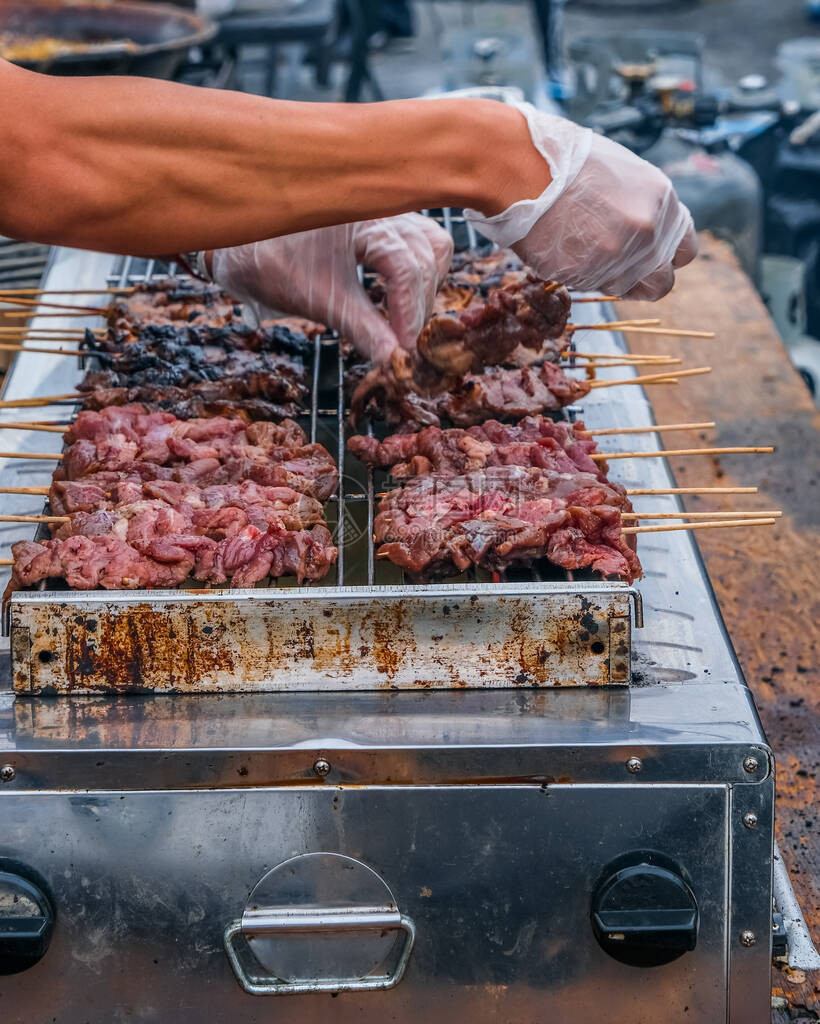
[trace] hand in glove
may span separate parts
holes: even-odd
[[[274,310],[299,315],[322,322],[348,338],[364,354],[377,362],[385,362],[398,346],[412,350],[423,325],[431,313],[434,296],[450,265],[453,249],[451,236],[430,219],[415,213],[396,217],[323,228],[214,251],[211,272],[215,282],[249,306],[259,321],[271,316]],[[387,285],[387,320],[373,305],[357,277],[358,263],[381,274]]]
[[[533,145],[548,163],[552,181],[538,198],[518,200],[502,213],[488,218],[473,210],[464,211],[469,221],[488,238],[505,247],[510,246],[540,275],[579,290],[598,290],[632,298],[657,300],[670,290],[674,282],[674,270],[690,262],[697,253],[697,242],[690,212],[678,199],[670,181],[662,171],[610,140],[565,119],[536,110],[528,103],[518,107],[527,121]]]

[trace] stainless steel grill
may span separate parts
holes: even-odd
[[[333,336],[314,342],[310,407],[303,414],[310,437],[336,454],[340,470],[339,488],[326,510],[340,550],[335,581],[297,587],[294,580],[266,581],[251,591],[199,590],[76,593],[65,590],[18,593],[10,604],[17,688],[29,692],[66,688],[81,692],[140,689],[196,690],[544,685],[624,685],[629,679],[633,625],[642,626],[640,594],[623,583],[595,581],[589,573],[567,574],[545,563],[495,576],[479,570],[430,586],[413,585],[394,565],[376,559],[372,541],[375,500],[385,481],[345,453],[344,354]],[[581,412],[589,426],[648,425],[652,410],[637,387],[592,393],[569,417]],[[70,391],[76,384],[79,369],[70,359],[21,355],[6,391],[12,395]],[[641,592],[680,562],[680,550],[692,551],[688,536],[663,534],[640,546],[646,576]],[[95,280],[123,286],[178,270],[150,261],[111,257]],[[670,481],[661,460],[641,460],[638,479],[624,479],[626,464],[618,463],[614,473],[627,485],[666,486]],[[48,283],[59,288],[68,272],[76,283],[80,259],[87,270],[89,258],[58,253]],[[125,627],[166,653],[149,663],[121,636]],[[16,463],[11,472],[47,483],[42,464]],[[619,336],[597,332],[596,347],[616,353],[625,349]],[[462,221],[446,212],[441,221],[465,243],[473,243]],[[186,672],[175,671],[180,635],[189,636]],[[678,505],[672,497],[651,499],[654,509],[672,512]],[[607,310],[592,304],[583,307],[589,322],[603,319]],[[202,643],[202,630],[216,622],[218,641]],[[636,447],[658,448],[654,435],[638,435]],[[105,643],[81,627],[88,620],[105,634]],[[44,434],[21,438],[23,445],[42,447]],[[109,649],[117,656],[117,672],[100,652]],[[447,631],[440,630],[442,613],[451,616]],[[603,375],[621,376],[622,369],[600,371]],[[606,438],[601,447],[618,443],[616,438]]]
[[[616,1024],[653,1019],[762,1024],[769,1016],[772,919],[773,762],[689,533],[662,533],[640,544],[648,625],[631,642],[631,687],[585,688],[578,683],[616,680],[619,637],[629,636],[629,587],[583,581],[464,580],[436,588],[382,587],[371,549],[353,534],[364,521],[369,535],[378,481],[354,466],[339,499],[345,564],[334,586],[197,593],[27,593],[12,601],[16,694],[0,694],[5,870],[35,883],[57,910],[54,939],[36,970],[4,979],[4,1005],[9,1021],[114,1019],[142,1012],[146,1019],[255,1021],[278,1008],[257,1004],[247,991],[289,993],[299,1020],[325,1020],[326,996],[297,993],[343,989],[333,1011],[340,1022],[446,1020],[456,1005],[470,1021],[539,1020],[547,1003],[554,1019],[575,1020],[580,1010]],[[662,967],[639,969],[602,949],[589,924],[603,878],[648,856],[685,881],[700,915],[696,946]],[[333,883],[333,856],[360,874],[369,870],[383,879],[394,916],[418,934],[403,981],[361,961],[364,935],[350,932],[338,945],[334,920],[311,918],[318,929],[293,972],[268,948],[257,966],[246,949],[227,959],[241,931],[259,950],[259,922],[242,910],[270,910],[268,945],[276,928],[290,954],[282,915],[325,906],[360,921],[363,897]],[[338,351],[330,341],[316,345],[311,433],[340,452]],[[70,391],[76,379],[76,363],[23,353],[9,374],[7,397]],[[651,408],[636,387],[592,394],[582,412],[590,427],[651,424]],[[53,288],[97,286],[112,269],[110,257],[57,252],[47,283]],[[563,663],[562,689],[513,689],[530,640]],[[786,915],[793,967],[817,964],[780,861],[775,861],[777,902]],[[627,486],[665,487],[672,482],[663,460],[618,461],[614,473]],[[188,694],[44,699],[38,693],[102,691],[108,689],[212,689],[218,697]],[[285,895],[266,884],[283,862],[291,872],[319,864],[323,886],[289,886]],[[574,616],[583,597],[610,648],[594,658]],[[19,434],[17,449],[59,448],[60,437]],[[29,473],[25,482],[48,482],[43,464],[13,462],[0,470]],[[353,690],[406,686],[452,686],[437,693],[366,693]],[[674,496],[636,500],[639,511],[677,511]],[[220,694],[242,688],[328,690],[332,692]],[[153,267],[129,261],[114,267],[121,276],[152,273]],[[595,347],[618,352],[620,338],[600,333]],[[657,449],[654,435],[634,435],[629,447]],[[499,688],[460,692],[457,683]],[[517,622],[512,644],[497,638]]]

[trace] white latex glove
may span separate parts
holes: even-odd
[[[579,290],[597,290],[631,298],[656,300],[668,292],[674,283],[674,269],[691,262],[698,250],[691,214],[678,199],[670,181],[662,171],[612,141],[563,118],[541,112],[528,103],[518,106],[527,121],[533,144],[549,164],[552,180],[539,198],[519,200],[502,213],[488,218],[473,210],[465,210],[466,217],[483,235],[503,247],[510,247],[540,275]]]
[[[215,282],[248,305],[260,322],[276,311],[294,314],[322,322],[348,338],[362,353],[377,362],[386,362],[398,345],[411,350],[432,309],[434,296],[450,265],[453,249],[451,236],[431,219],[416,213],[396,217],[323,228],[214,251],[212,273]],[[387,320],[374,306],[357,278],[358,263],[383,275],[387,292]]]

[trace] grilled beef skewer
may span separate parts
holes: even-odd
[[[183,389],[175,387],[145,386],[130,388],[109,388],[87,392],[83,399],[83,409],[97,411],[112,407],[136,403],[146,408],[167,412],[182,420],[218,416],[235,416],[247,422],[260,421],[276,421],[304,414],[304,408],[295,402],[279,403],[256,397],[249,397],[249,388],[243,380],[203,382]]]
[[[351,398],[351,420],[354,424],[366,416],[374,416],[406,430],[429,425],[439,426],[443,417],[462,427],[477,424],[498,416],[522,417],[560,409],[577,401],[590,391],[589,382],[570,377],[557,365],[547,362],[538,367],[524,367],[517,369],[494,368],[479,374],[468,374],[439,381],[434,391],[419,384],[415,377],[416,368],[405,361],[402,354],[390,367],[379,367],[371,371],[356,385]]]
[[[428,427],[417,433],[392,435],[380,442],[374,437],[359,435],[349,438],[348,449],[369,466],[389,469],[394,478],[428,475],[450,477],[482,470],[490,466],[513,465],[550,468],[565,472],[582,471],[606,481],[606,465],[588,457],[597,450],[597,443],[589,438],[582,422],[571,423],[534,415],[512,424],[491,420],[468,429]]]
[[[48,578],[64,578],[74,589],[133,589],[177,586],[191,576],[204,583],[220,585],[230,581],[233,587],[250,586],[267,576],[295,575],[299,581],[323,578],[338,554],[326,525],[319,524],[307,530],[290,531],[273,522],[260,521],[263,529],[249,521],[236,534],[217,540],[207,535],[207,526],[191,531],[188,521],[176,510],[162,502],[141,502],[134,506],[123,506],[104,533],[98,517],[87,517],[84,523],[68,524],[83,532],[43,542],[21,541],[12,546],[15,563],[12,584],[29,585]]]
[[[212,419],[180,421],[164,413],[147,414],[142,407],[127,407],[99,413],[82,412],[65,437],[68,443],[54,480],[78,480],[100,472],[140,476],[144,480],[161,479],[214,484],[234,483],[247,479],[266,486],[287,486],[325,501],[334,491],[339,473],[331,456],[322,445],[302,443],[304,436],[297,424],[245,423],[240,420]]]
[[[445,479],[429,476],[411,477],[403,487],[390,492],[381,500],[374,524],[377,557],[389,559],[418,581],[477,566],[496,571],[542,558],[566,569],[590,568],[606,576],[616,576],[630,582],[641,575],[641,567],[633,548],[621,532],[621,513],[632,508],[621,490],[602,483],[595,475],[582,473],[564,474],[541,468],[506,466],[491,467],[479,473]]]

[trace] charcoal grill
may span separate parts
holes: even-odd
[[[35,591],[14,596],[10,612],[15,689],[0,694],[0,793],[4,825],[0,854],[0,907],[6,930],[26,937],[24,969],[3,979],[4,1017],[13,1022],[113,1020],[254,1022],[279,1014],[301,1022],[477,1022],[599,1019],[615,1024],[654,1020],[764,1024],[770,1013],[769,969],[773,952],[805,968],[817,962],[780,861],[773,864],[785,930],[772,905],[774,762],[690,535],[662,532],[640,545],[645,626],[639,630],[641,601],[626,585],[510,574],[503,581],[462,577],[433,588],[410,587],[375,561],[368,540],[379,482],[343,456],[337,347],[328,339],[316,345],[311,434],[337,452],[344,470],[334,516],[342,555],[336,579],[314,587],[263,587],[243,592],[127,594]],[[50,288],[96,287],[109,278],[127,283],[154,272],[154,264],[58,250],[47,277]],[[5,396],[69,392],[77,377],[69,359],[21,355],[10,373]],[[652,423],[647,397],[635,387],[594,393],[579,411],[592,427]],[[376,618],[383,624],[380,656],[351,644],[341,669],[325,621],[362,629]],[[662,460],[619,461],[614,474],[629,486],[663,487],[672,481]],[[553,653],[558,617],[564,647],[542,680],[533,671],[528,643]],[[42,466],[16,460],[2,469],[8,482],[48,482]],[[205,626],[221,629],[223,660],[215,665]],[[516,642],[489,653],[483,636],[500,631]],[[638,508],[675,511],[672,496],[636,502]],[[618,352],[621,339],[598,332],[595,345]],[[44,438],[20,434],[19,446],[42,447]],[[653,435],[635,435],[636,446],[657,447]],[[302,641],[282,623],[303,621]],[[605,310],[585,307],[591,322]]]

